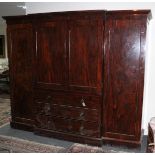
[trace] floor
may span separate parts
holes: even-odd
[[[0,128],[0,135],[13,136],[11,137],[19,138],[36,142],[58,146],[61,146],[67,148],[74,144],[72,143],[74,142],[65,141],[52,138],[44,137],[36,135],[31,132],[19,130],[11,128],[9,124],[5,125]],[[143,139],[141,147],[137,148],[129,148],[122,146],[118,147],[120,146],[107,145],[103,145],[102,148],[108,152],[121,153],[126,152],[133,153],[137,152],[136,153],[146,152],[147,136],[143,136]],[[2,95],[0,95],[0,105],[4,104],[3,105],[4,108],[6,105],[6,111],[8,112],[9,107],[8,109],[9,104],[7,103],[2,102],[4,98],[4,100],[8,98],[9,98],[9,96],[4,94]]]
[[[7,123],[9,121],[10,117],[10,102],[9,95],[5,94],[1,94],[0,97],[0,126],[3,124]]]

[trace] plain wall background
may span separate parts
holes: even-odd
[[[6,24],[4,23],[0,23],[0,35],[5,35],[5,52],[6,58],[0,58],[0,64],[4,63],[8,61],[7,58],[7,48],[6,35]]]
[[[10,3],[4,2],[0,2],[0,35],[5,35],[5,48],[6,58],[0,58],[0,67],[2,63],[6,63],[8,62],[7,55],[7,42],[6,29],[6,25],[5,20],[2,19],[2,16],[6,16],[19,15],[24,15],[26,14],[26,10],[25,10],[20,7],[17,6],[25,6],[25,3],[23,2],[8,2]]]
[[[155,65],[155,17],[155,3],[131,3],[127,2],[123,3],[124,2],[117,3],[112,2],[94,3],[95,2],[87,3],[80,2],[72,3],[63,2],[59,3],[53,2],[52,3],[48,2],[44,3],[38,2],[32,3],[34,2],[28,2],[25,4],[27,8],[26,10],[26,14],[36,13],[65,11],[84,10],[94,10],[98,9],[107,10],[128,10],[147,9],[151,9],[153,18],[150,22],[149,27],[149,35],[148,46],[147,44],[148,49],[146,53],[146,59],[145,74],[144,95],[143,113],[142,122],[142,128],[145,129],[145,134],[147,134],[147,126],[149,121],[151,117],[155,116]]]

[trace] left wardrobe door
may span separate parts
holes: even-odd
[[[32,26],[29,22],[24,24],[18,24],[8,25],[7,31],[8,39],[8,46],[10,74],[11,94],[12,124],[14,127],[18,126],[25,127],[23,128],[31,127],[33,121],[32,118],[33,118],[32,114],[33,107],[32,109],[33,102],[33,98],[32,94],[33,94],[32,88],[33,78],[33,61],[34,57],[33,46],[33,31]]]

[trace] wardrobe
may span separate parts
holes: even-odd
[[[141,143],[141,137],[143,134],[141,127],[142,110],[143,100],[144,72],[145,66],[146,36],[148,22],[151,18],[151,14],[150,10],[126,10],[114,11],[94,10],[92,11],[80,11],[60,12],[31,14],[19,16],[12,16],[2,17],[6,20],[7,26],[7,36],[10,74],[11,96],[11,127],[19,129],[31,131],[36,134],[46,136],[77,142],[94,145],[102,145],[102,143],[106,143],[133,146],[139,146]]]

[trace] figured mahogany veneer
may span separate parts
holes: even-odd
[[[51,91],[44,90],[40,91],[36,90],[35,93],[34,97],[35,101],[40,102],[50,102],[54,104],[63,105],[65,105],[75,107],[82,107],[92,109],[99,109],[101,106],[102,98],[100,96],[96,96],[89,94],[79,93],[71,92],[73,93],[65,92],[59,92],[59,93]]]
[[[84,143],[95,145],[101,145],[103,141],[105,143],[124,144],[130,146],[138,146],[141,142],[141,125],[143,96],[145,53],[147,22],[151,17],[150,10],[124,11],[100,11],[80,11],[37,14],[32,14],[24,16],[6,17],[7,28],[11,89],[11,111],[12,115],[11,126],[19,129],[30,130],[37,134],[47,136]]]
[[[62,119],[64,118],[54,117],[52,117],[44,115],[38,114],[36,117],[36,127],[43,129],[52,130],[60,131],[65,132],[73,133],[76,134],[94,137],[100,137],[100,125],[99,127],[98,123],[82,121],[83,120]]]

